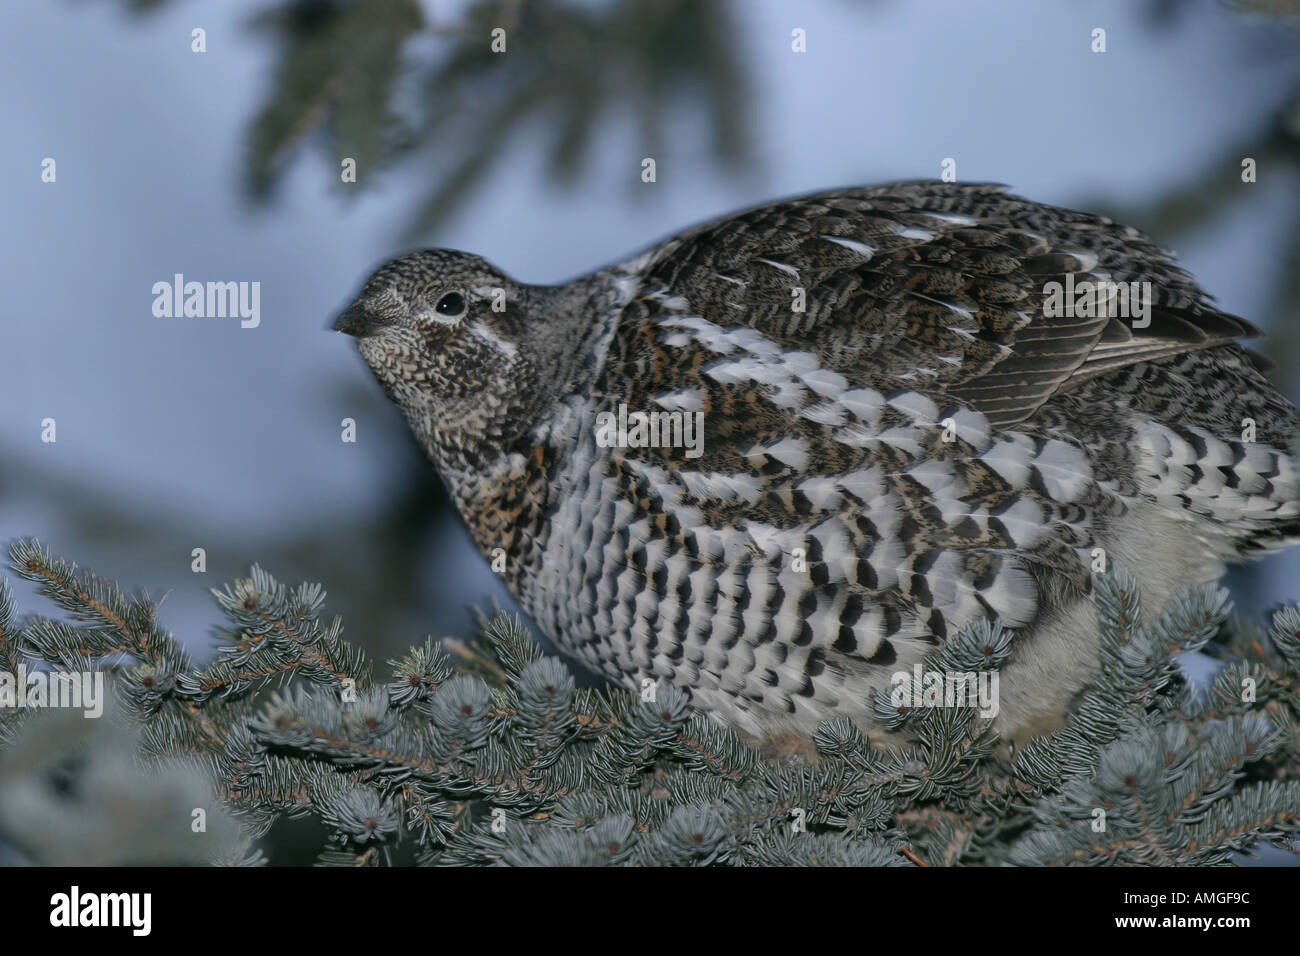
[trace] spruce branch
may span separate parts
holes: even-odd
[[[1217,588],[1189,589],[1148,620],[1142,616],[1139,584],[1120,568],[1096,579],[1100,673],[1072,704],[1062,726],[1008,755],[969,700],[901,705],[882,692],[873,703],[890,736],[880,747],[846,718],[823,721],[814,736],[816,757],[775,759],[690,707],[689,694],[668,685],[645,685],[641,692],[579,689],[564,662],[543,656],[520,621],[500,613],[484,621],[467,657],[429,639],[389,663],[389,677],[375,681],[368,656],[343,638],[339,620],[323,623],[324,590],[315,584],[289,588],[261,569],[212,593],[227,623],[211,661],[197,665],[157,623],[157,606],[59,560],[33,540],[10,548],[10,565],[73,620],[33,615],[19,623],[11,588],[0,578],[0,668],[103,669],[133,731],[128,773],[149,774],[180,767],[204,780],[239,828],[238,838],[203,847],[203,859],[227,866],[267,862],[255,843],[285,819],[312,818],[329,834],[315,856],[319,865],[375,866],[411,860],[424,865],[1216,865],[1262,842],[1290,847],[1300,826],[1300,607],[1279,610],[1268,633],[1249,633]],[[1008,661],[1017,635],[994,621],[966,627],[922,663],[922,671],[991,676]],[[0,804],[11,788],[48,786],[30,774],[31,735],[52,733],[26,711],[0,707]],[[1224,664],[1209,689],[1192,688],[1176,663],[1178,654],[1212,651]],[[49,748],[74,752],[82,735],[72,734]],[[11,839],[1,814],[0,838]]]

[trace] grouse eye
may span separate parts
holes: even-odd
[[[466,302],[464,296],[458,292],[449,292],[442,296],[438,301],[435,308],[439,314],[454,318],[463,315],[466,310]]]

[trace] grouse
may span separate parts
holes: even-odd
[[[991,184],[911,182],[831,191],[764,205],[687,230],[625,261],[558,286],[520,284],[474,254],[425,250],[393,259],[375,273],[333,327],[356,336],[361,354],[428,454],[473,536],[541,631],[564,652],[631,689],[648,679],[688,688],[695,706],[739,732],[762,739],[812,732],[820,720],[841,715],[872,731],[875,695],[972,620],[997,619],[1018,634],[1002,674],[996,730],[1015,739],[1052,723],[1098,667],[1098,634],[1089,595],[1094,575],[1124,565],[1158,606],[1181,586],[1214,579],[1230,563],[1300,540],[1298,410],[1267,382],[1262,360],[1234,342],[1259,333],[1244,320],[1223,313],[1171,256],[1138,231],[1106,218],[1029,201]]]

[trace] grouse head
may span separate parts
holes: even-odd
[[[466,466],[479,456],[509,445],[534,424],[546,402],[555,398],[557,375],[562,374],[565,311],[552,302],[547,288],[518,283],[480,257],[453,250],[430,249],[403,255],[384,264],[367,281],[355,300],[335,321],[332,328],[357,337],[359,351],[392,401],[401,408],[418,439],[439,466]]]

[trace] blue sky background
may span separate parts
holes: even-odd
[[[376,264],[407,247],[400,234],[429,184],[427,170],[403,166],[357,198],[339,190],[337,165],[317,150],[301,150],[272,206],[251,208],[241,190],[246,129],[272,78],[276,48],[246,26],[264,0],[176,0],[150,16],[129,16],[118,3],[7,0],[0,49],[4,142],[0,154],[0,323],[0,540],[32,534],[105,576],[167,596],[163,620],[198,651],[219,614],[205,590],[259,562],[286,581],[324,580],[356,638],[382,658],[428,634],[465,633],[470,605],[509,600],[454,518],[439,516],[417,549],[413,591],[385,590],[383,517],[395,496],[432,477],[347,339],[324,329]],[[555,282],[589,271],[702,219],[771,198],[841,185],[937,176],[943,157],[957,158],[959,179],[1004,181],[1031,198],[1068,206],[1100,201],[1140,205],[1191,179],[1283,102],[1300,77],[1295,35],[1274,22],[1234,15],[1210,0],[1189,0],[1182,15],[1159,25],[1133,0],[1045,4],[1029,0],[889,2],[747,0],[737,5],[738,49],[753,81],[754,149],[739,175],[716,168],[698,112],[683,115],[655,186],[640,184],[638,128],[630,119],[610,118],[575,189],[556,189],[545,179],[541,138],[523,129],[481,190],[426,243],[477,252],[524,281]],[[1184,262],[1227,309],[1259,322],[1283,262],[1276,250],[1290,228],[1281,211],[1300,183],[1267,169],[1232,215],[1176,245]],[[179,272],[198,280],[261,281],[262,324],[154,318],[151,286]],[[1249,571],[1269,600],[1300,599],[1296,560],[1284,556]],[[392,603],[381,634],[367,626],[376,594]],[[434,22],[454,20],[457,4],[425,4]],[[358,444],[339,442],[339,420],[358,420]],[[209,574],[191,574],[190,551],[208,549]],[[1108,30],[1109,53],[1090,53],[1090,32]],[[57,419],[58,444],[40,442],[40,421]],[[793,27],[807,30],[808,53],[789,52]],[[190,52],[190,30],[207,30],[207,54]],[[40,162],[56,158],[58,183],[40,182]],[[446,41],[430,38],[420,49],[435,54]]]

